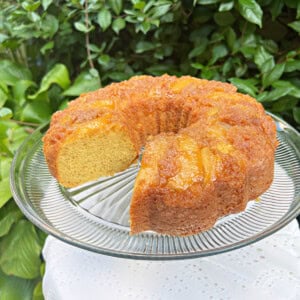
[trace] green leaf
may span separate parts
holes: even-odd
[[[66,96],[78,96],[83,93],[95,90],[100,88],[101,86],[100,80],[99,76],[93,76],[88,72],[83,72],[76,78],[73,84],[68,89],[64,91],[63,95]]]
[[[5,34],[1,33],[0,34],[0,43],[2,43],[10,38],[9,37],[9,36]]]
[[[197,0],[197,4],[207,5],[214,4],[220,2],[220,0]]]
[[[133,1],[134,5],[134,8],[139,10],[143,10],[146,4],[144,1]]]
[[[98,23],[103,30],[104,31],[110,26],[112,19],[112,17],[110,11],[105,8],[103,8],[98,14],[97,19]]]
[[[10,121],[0,120],[0,150],[8,154],[9,155],[13,155],[18,148],[27,136],[29,134],[25,131],[24,127],[22,127]],[[0,190],[0,195],[1,193],[1,188]],[[1,198],[0,196],[0,200],[1,202]]]
[[[265,91],[263,92],[258,94],[258,96],[256,98],[258,102],[264,102],[268,97],[269,92]]]
[[[13,86],[16,82],[17,81],[21,79],[27,80],[31,80],[32,76],[30,70],[27,68],[11,61],[7,60],[1,60],[0,63],[0,82],[3,82],[8,85],[12,85]]]
[[[19,147],[20,147],[24,140],[28,135],[24,127],[19,126],[15,126],[17,127],[11,129],[10,134],[10,141],[11,139],[10,149],[14,154]]]
[[[105,67],[109,65],[110,60],[110,56],[106,54],[102,54],[104,55],[100,55],[97,60],[100,65],[105,66]]]
[[[7,146],[7,140],[3,139],[5,140],[0,140],[0,153],[5,154],[3,155],[13,156],[13,153],[11,152]]]
[[[38,237],[34,227],[29,221],[25,220],[21,220],[13,226],[10,234],[5,236],[1,239],[0,246],[0,264],[1,268],[6,274],[10,275],[14,275],[23,278],[27,279],[31,279],[39,276],[40,266],[41,262],[40,258],[41,246],[39,243]]]
[[[271,110],[273,112],[286,112],[291,110],[297,105],[298,99],[294,97],[290,96],[285,96],[278,100],[272,105]]]
[[[69,73],[65,65],[61,64],[57,64],[43,77],[39,90],[34,94],[29,96],[28,98],[31,99],[36,99],[38,95],[39,95],[48,90],[51,85],[55,83],[55,84],[59,85],[62,89],[65,89],[69,87],[70,83]]]
[[[45,54],[48,50],[49,50],[53,49],[54,45],[54,41],[50,41],[45,44],[43,46],[40,50],[40,51],[44,56]]]
[[[264,62],[260,68],[262,73],[264,74],[264,73],[268,72],[273,69],[275,65],[274,59],[273,57],[269,59]]]
[[[223,76],[227,76],[228,73],[232,70],[233,66],[233,60],[232,58],[228,58],[224,63],[222,67],[222,74]]]
[[[3,106],[8,98],[8,96],[6,92],[0,87],[0,108]]]
[[[63,110],[68,107],[69,101],[67,100],[63,100],[60,105],[59,104],[58,110]]]
[[[7,121],[1,121],[0,119],[0,141],[5,139],[6,137],[7,139],[8,133],[8,132],[12,126],[12,124],[15,125],[14,123]]]
[[[209,65],[211,65],[213,64],[219,59],[226,56],[228,54],[228,50],[226,46],[222,44],[218,44],[220,45],[215,45],[212,50],[212,57],[210,61],[209,60]]]
[[[159,27],[160,25],[160,20],[158,19],[156,19],[152,20],[154,19],[150,20],[150,24],[155,25],[153,26]],[[163,16],[162,19],[161,20],[163,20]]]
[[[280,0],[273,0],[271,3],[270,8],[270,10],[272,17],[273,22],[280,14],[284,5],[284,1]]]
[[[300,33],[300,21],[295,21],[288,24],[289,28],[290,27],[299,33]]]
[[[221,3],[218,10],[221,12],[225,11],[229,11],[233,8],[234,4],[234,1],[231,1],[227,2]]]
[[[28,19],[33,22],[33,23],[38,22],[42,19],[41,18],[36,12],[30,12],[26,15],[28,15]]]
[[[1,271],[1,268],[0,270],[0,299],[7,300],[32,300],[32,295],[34,288],[34,282],[35,281],[22,279],[14,276],[8,276]]]
[[[40,275],[43,277],[45,273],[45,262],[42,262],[40,269]]]
[[[42,5],[44,10],[48,10],[47,9],[51,4],[53,1],[54,0],[42,0]]]
[[[299,125],[300,123],[300,107],[294,107],[293,110],[293,116],[295,120]]]
[[[26,100],[26,91],[31,87],[36,86],[36,85],[33,81],[27,80],[20,80],[15,83],[16,84],[12,87],[13,91],[14,101],[19,104],[22,105]]]
[[[258,3],[254,0],[238,0],[239,6],[239,11],[244,18],[250,22],[254,24],[256,24],[260,27],[262,27],[262,20],[263,12],[261,8]]]
[[[288,72],[299,71],[300,69],[300,60],[289,60],[291,61],[287,61],[285,65],[285,68],[284,72]]]
[[[42,35],[45,39],[50,38],[52,38],[57,31],[59,27],[59,23],[57,18],[54,16],[50,14],[47,14],[45,18],[42,21],[41,27],[42,29]]]
[[[151,17],[155,19],[156,18],[158,18],[166,14],[169,10],[171,6],[171,4],[162,4],[164,5],[159,5],[155,7],[152,9],[151,10],[151,14],[150,12]]]
[[[114,31],[115,32],[118,34],[119,34],[119,30],[120,31],[126,27],[126,23],[124,19],[120,18],[118,18],[114,20],[112,24],[112,28]]]
[[[13,115],[13,114],[12,110],[6,107],[2,107],[4,108],[0,108],[0,120],[6,120],[10,119]]]
[[[191,59],[195,57],[200,56],[205,50],[208,44],[208,40],[206,38],[202,39],[202,40],[199,45],[191,50],[188,55],[188,58]]]
[[[44,101],[34,101],[32,102],[28,102],[25,106],[21,113],[20,117],[21,121],[36,123],[41,123],[41,124],[49,121],[52,114],[52,110],[50,105],[48,102]]]
[[[270,85],[279,79],[282,75],[284,71],[285,67],[285,63],[281,63],[283,64],[277,64],[272,70],[267,73],[264,73],[262,79],[263,87],[266,87]]]
[[[226,12],[216,12],[214,15],[214,19],[216,23],[220,26],[227,26],[233,24],[235,22],[235,18],[231,12],[230,12],[224,11]]]
[[[88,47],[91,51],[97,53],[101,53],[102,51],[99,47],[94,44],[89,44]]]
[[[256,48],[257,44],[258,37],[254,34],[251,32],[249,33],[245,33],[244,38],[243,36],[243,41],[242,45],[246,45],[251,47],[251,46]],[[248,23],[247,25],[251,27],[250,23],[249,25]],[[253,27],[255,28],[256,27],[252,26]]]
[[[12,158],[6,157],[1,157],[0,166],[0,178],[1,180],[5,178],[8,178],[10,174],[10,169]]]
[[[209,25],[205,25],[198,29],[193,30],[190,34],[189,37],[189,39],[190,41],[195,43],[196,42],[200,39],[206,37],[208,39],[212,32],[214,32],[215,26],[216,25],[212,26],[210,23]]]
[[[86,25],[81,22],[75,22],[74,25],[77,30],[82,32],[86,33],[92,30],[92,27],[88,28]]]
[[[46,237],[47,239],[47,234],[43,231],[40,230],[36,228],[39,240],[40,245],[44,245],[45,243]],[[40,275],[42,271],[42,267],[43,267],[41,264],[40,271]]]
[[[12,196],[10,188],[10,182],[8,177],[3,179],[0,182],[0,208],[5,204],[8,202],[8,201]]]
[[[44,300],[42,286],[42,281],[39,281],[35,287],[33,293],[33,299],[31,300]]]
[[[151,23],[147,21],[145,21],[140,24],[136,24],[136,32],[142,31],[145,35],[151,28]]]
[[[247,68],[247,64],[240,64],[236,66],[235,69],[235,76],[238,77],[243,77],[247,71],[248,67]]]
[[[31,1],[23,1],[22,4],[22,6],[26,11],[31,12],[37,10],[41,3],[40,2],[40,1],[33,2]]]
[[[235,46],[236,41],[237,37],[236,39],[236,34],[234,30],[230,27],[229,27],[225,34],[226,42],[228,46],[231,50],[232,51],[234,51],[236,47]]]
[[[256,92],[257,94],[258,90],[253,81],[254,80],[249,79],[245,80],[246,79],[234,78],[229,78],[230,82],[238,88],[238,90],[244,93],[251,95],[252,97],[256,97]]]
[[[123,72],[119,72],[115,71],[116,72],[110,72],[108,75],[108,77],[114,81],[123,81],[128,79],[129,77],[128,75]]]
[[[135,52],[138,53],[142,53],[147,51],[152,50],[156,48],[155,44],[152,43],[147,41],[141,41],[137,43],[136,46]]]
[[[202,70],[205,66],[203,64],[197,63],[192,63],[191,66],[192,67],[198,70]]]
[[[284,88],[288,90],[289,91],[288,94],[297,98],[300,98],[300,88],[295,85],[291,82],[286,80],[280,80],[276,81],[271,85],[275,88]]]
[[[10,200],[5,206],[0,209],[0,237],[1,237],[7,234],[13,224],[23,217],[22,213],[16,205],[13,200]]]
[[[214,76],[215,72],[214,70],[213,72],[213,70],[206,67],[204,67],[201,71],[201,78],[209,80],[212,80]]]
[[[115,14],[119,15],[121,13],[122,9],[123,1],[121,0],[109,0],[109,5],[115,13]]]
[[[271,53],[276,55],[277,54],[279,49],[277,43],[272,40],[265,40],[263,43],[263,45],[266,51],[267,51]]]
[[[261,71],[263,73],[269,72],[270,70],[274,68],[275,64],[273,56],[267,52],[263,46],[259,46],[256,51],[254,58],[254,61],[255,63]]]
[[[256,99],[262,102],[272,102],[277,100],[289,94],[293,89],[293,87],[289,87],[291,86],[287,87],[281,87],[275,88],[270,92],[264,95],[263,99],[262,99],[259,97]]]
[[[155,76],[159,76],[165,73],[172,74],[174,74],[174,66],[169,64],[154,64],[156,65],[152,65],[146,69],[147,73],[148,73]]]
[[[0,81],[0,89],[6,94],[10,93],[9,92],[9,89],[7,85],[3,82]]]
[[[8,96],[6,92],[0,87],[0,108],[3,106],[8,98]]]

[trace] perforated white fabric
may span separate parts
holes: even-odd
[[[48,237],[43,252],[46,263],[46,271],[43,282],[43,289],[46,300],[60,300],[137,299],[165,300],[188,299],[215,299],[219,300],[231,299],[296,300],[300,299],[300,233],[298,223],[294,221],[287,226],[271,236],[249,246],[226,253],[214,256],[189,260],[171,261],[142,261],[105,256],[80,249],[62,242],[52,237]]]

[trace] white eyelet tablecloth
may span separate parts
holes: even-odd
[[[101,255],[77,248],[62,242],[52,237],[48,237],[43,252],[46,263],[46,270],[43,282],[43,291],[46,300],[63,300],[136,299],[170,300],[183,299],[191,300],[207,299],[278,300],[300,300],[300,233],[298,224],[295,220],[276,233],[256,243],[243,248],[219,255],[196,259],[175,261],[146,261],[118,258]]]

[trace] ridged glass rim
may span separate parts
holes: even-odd
[[[176,260],[196,258],[209,256],[223,253],[243,247],[258,241],[269,236],[288,224],[290,222],[300,213],[300,195],[296,195],[295,199],[297,203],[287,211],[289,212],[272,225],[258,234],[240,241],[221,247],[214,249],[204,250],[200,252],[196,252],[179,254],[170,254],[166,255],[154,254],[147,254],[131,253],[120,251],[116,251],[109,249],[96,247],[96,246],[84,243],[63,233],[54,227],[47,224],[37,212],[30,205],[30,199],[22,199],[22,195],[25,195],[21,177],[17,175],[24,165],[24,160],[20,164],[20,169],[16,168],[22,152],[26,146],[28,142],[34,139],[35,135],[42,134],[47,128],[49,125],[48,123],[42,125],[26,138],[16,153],[11,166],[10,177],[10,184],[13,197],[16,203],[24,214],[30,221],[44,232],[57,238],[62,241],[77,247],[97,253],[116,257],[125,258],[147,260]],[[287,134],[289,138],[290,145],[292,145],[298,159],[300,160],[300,134],[293,127],[283,120],[271,113],[267,112],[275,121],[281,125],[281,131],[288,130]],[[17,184],[19,182],[22,184]],[[92,216],[94,218],[98,217]]]

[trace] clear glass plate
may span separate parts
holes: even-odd
[[[212,229],[199,234],[187,237],[177,237],[158,234],[148,231],[135,236],[129,236],[129,206],[135,178],[139,168],[138,162],[125,171],[114,176],[100,179],[76,188],[68,189],[62,188],[50,174],[43,155],[41,139],[48,126],[41,127],[29,137],[20,148],[13,161],[11,172],[11,186],[14,197],[17,203],[26,216],[37,226],[49,234],[76,246],[103,254],[121,257],[139,259],[182,259],[200,257],[221,253],[238,248],[257,241],[277,231],[297,216],[300,211],[300,163],[299,156],[300,142],[299,133],[289,125],[277,117],[272,116],[276,122],[278,138],[280,143],[276,153],[275,176],[273,183],[269,190],[260,197],[260,201],[251,201],[244,212],[224,217],[219,220]]]

